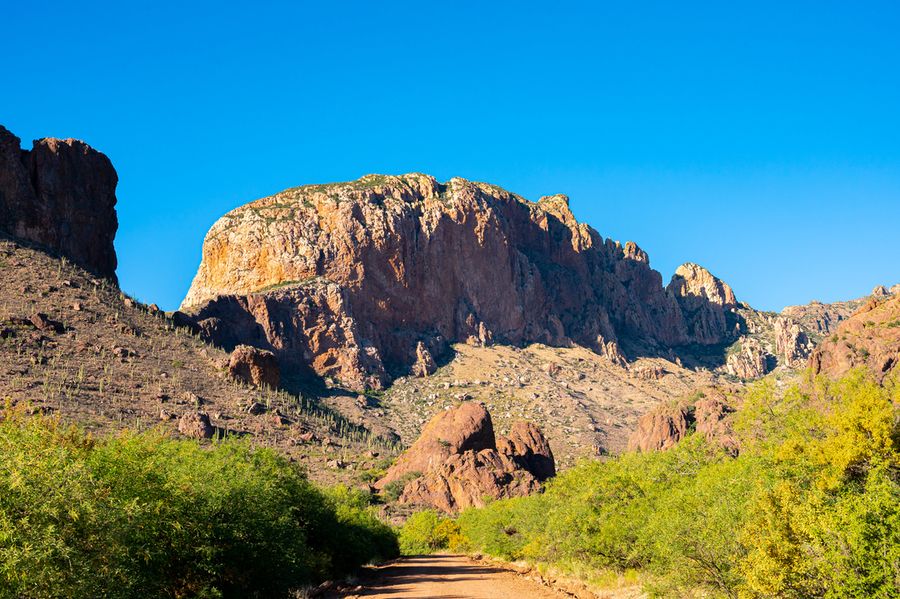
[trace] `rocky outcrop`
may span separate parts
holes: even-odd
[[[805,364],[814,346],[806,334],[797,322],[786,318],[775,318],[774,331],[776,343],[776,351],[782,363],[792,368],[801,367]]]
[[[731,288],[704,268],[696,264],[688,263],[679,266],[667,287],[668,291],[675,296],[685,318],[688,335],[695,343],[707,345],[721,343],[727,336],[729,332],[726,313],[737,306],[736,298]]]
[[[873,297],[849,318],[841,323],[833,335],[823,340],[810,357],[809,364],[814,373],[837,378],[855,367],[865,367],[879,382],[900,369],[900,295],[895,294],[880,299]]]
[[[297,187],[236,209],[217,221],[205,238],[201,265],[183,304],[204,327],[210,340],[227,348],[242,342],[273,350],[284,366],[301,365],[352,388],[385,386],[390,373],[423,372],[431,367],[419,352],[421,342],[435,360],[446,343],[543,343],[556,346],[583,345],[622,363],[624,345],[650,352],[679,345],[719,343],[729,335],[722,312],[735,301],[729,288],[716,279],[701,282],[690,272],[664,290],[659,273],[650,268],[647,254],[631,242],[621,246],[574,219],[565,196],[558,195],[531,202],[491,185],[456,178],[443,185],[427,175],[392,177],[372,175],[351,183]]]
[[[280,370],[277,359],[272,352],[245,345],[240,345],[235,348],[231,354],[228,366],[228,374],[233,379],[259,387],[269,387],[275,389],[280,385]]]
[[[730,415],[734,412],[721,393],[713,389],[709,389],[696,397],[673,404],[662,404],[654,408],[642,416],[628,442],[628,450],[642,452],[666,450],[672,448],[682,439],[694,431],[704,436],[706,440],[719,446],[733,454],[737,453],[737,444],[731,429]]]
[[[678,405],[661,405],[642,416],[638,421],[637,427],[629,439],[627,447],[629,451],[638,451],[643,452],[670,449],[690,432],[690,428],[694,423],[693,413],[688,406]]]
[[[117,262],[113,242],[118,224],[115,210],[117,174],[107,157],[79,140],[46,138],[34,141],[31,151],[21,150],[21,140],[0,125],[0,230],[20,239],[35,243],[70,259],[79,265],[101,276],[114,279]]]
[[[466,402],[453,409],[437,414],[424,428],[418,440],[402,455],[375,486],[381,491],[393,484],[403,484],[399,499],[400,503],[427,505],[449,512],[484,504],[485,498],[495,499],[525,495],[540,489],[540,482],[555,475],[555,462],[548,443],[539,429],[531,423],[518,422],[513,425],[509,437],[499,436],[495,438],[490,415],[480,403]]]
[[[741,341],[739,351],[728,356],[726,362],[726,368],[728,373],[743,379],[751,379],[761,377],[768,371],[767,362],[767,355],[760,343],[755,339],[750,337],[746,337]]]
[[[419,341],[416,348],[416,360],[412,367],[412,373],[418,377],[425,377],[434,373],[437,369],[436,363],[432,355],[423,342]]]

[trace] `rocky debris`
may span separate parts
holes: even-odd
[[[790,319],[784,318],[775,318],[774,329],[776,344],[776,352],[785,365],[794,368],[804,366],[814,346],[798,323]]]
[[[622,246],[574,219],[565,196],[558,195],[531,202],[491,185],[456,178],[443,185],[427,175],[369,176],[351,183],[301,186],[241,207],[223,216],[205,236],[201,266],[182,305],[207,338],[228,350],[241,343],[271,347],[284,368],[307,368],[352,389],[383,388],[389,381],[384,364],[420,368],[419,341],[436,358],[430,339],[478,344],[538,342],[556,346],[583,345],[624,364],[620,346],[623,338],[656,346],[720,343],[728,334],[721,312],[735,302],[729,288],[713,277],[708,283],[694,282],[694,270],[664,289],[659,273],[651,269],[646,253],[630,242]]]
[[[178,431],[185,436],[197,439],[207,439],[213,437],[215,430],[211,423],[208,415],[203,412],[188,412],[181,417],[178,423]]]
[[[758,378],[766,374],[768,370],[767,361],[767,355],[760,343],[755,339],[751,337],[745,337],[740,344],[740,350],[736,353],[729,355],[726,361],[726,368],[729,374],[745,379],[751,379]]]
[[[695,342],[701,344],[717,344],[726,339],[729,333],[726,313],[737,306],[735,295],[730,287],[701,266],[691,263],[685,263],[677,269],[666,289],[675,296],[683,314],[688,328],[688,336]]]
[[[260,387],[266,386],[275,389],[280,385],[280,370],[278,362],[273,352],[245,345],[239,345],[232,351],[228,366],[228,374],[233,379]]]
[[[139,354],[133,350],[129,348],[123,347],[115,347],[112,351],[113,355],[123,360],[135,357]]]
[[[717,444],[733,454],[737,453],[738,447],[731,428],[730,416],[734,411],[726,402],[724,395],[714,389],[707,389],[696,397],[676,403],[660,404],[642,416],[628,442],[628,450],[641,452],[665,450],[675,446],[679,441],[693,431],[703,435],[710,442]]]
[[[115,211],[117,175],[108,157],[77,140],[47,138],[34,141],[31,151],[21,150],[21,140],[0,125],[0,229],[18,238],[35,243],[65,256],[81,266],[101,276],[115,280],[116,258],[113,242],[118,225]]]
[[[426,377],[432,374],[438,369],[435,361],[431,354],[423,342],[419,341],[416,348],[416,360],[411,370],[413,375],[419,377]]]
[[[900,295],[900,284],[896,284],[892,286],[891,286],[889,290],[892,295]]]
[[[881,299],[872,298],[849,318],[842,322],[833,335],[821,342],[809,359],[809,364],[814,373],[836,378],[857,367],[865,367],[877,380],[881,381],[891,374],[900,371],[897,367],[900,362],[900,295],[894,294]]]
[[[482,506],[486,497],[495,498],[518,496],[533,492],[540,488],[540,481],[555,475],[555,463],[549,445],[540,430],[532,424],[520,422],[514,424],[508,437],[495,438],[491,417],[483,405],[468,401],[452,409],[439,413],[424,427],[418,440],[404,453],[374,486],[381,491],[392,483],[405,483],[399,501],[403,503],[427,505],[449,512],[473,506]]]

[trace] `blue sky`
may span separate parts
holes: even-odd
[[[235,206],[295,185],[353,179],[367,173],[427,172],[442,180],[455,176],[495,183],[532,199],[552,193],[568,193],[574,214],[608,238],[637,241],[666,280],[682,261],[700,262],[732,285],[739,299],[768,310],[816,299],[825,301],[860,296],[877,284],[900,283],[900,7],[892,2],[620,2],[381,2],[135,3],[7,3],[4,7],[4,54],[0,122],[25,141],[46,136],[81,138],[110,156],[119,173],[119,277],[124,290],[170,310],[181,301],[199,262],[202,237],[216,218]]]

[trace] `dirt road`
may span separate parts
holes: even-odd
[[[431,555],[405,558],[373,570],[371,576],[362,581],[363,588],[341,596],[350,598],[421,599],[559,599],[569,596],[518,575],[510,571],[476,562],[463,555]]]

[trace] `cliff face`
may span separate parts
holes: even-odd
[[[72,139],[61,140],[50,138],[36,140],[31,151],[21,150],[21,140],[0,125],[0,229],[16,237],[39,244],[66,257],[101,276],[114,279],[117,262],[113,242],[118,225],[115,211],[117,175],[108,158],[80,141]]]
[[[721,314],[733,301],[733,293],[717,304],[697,295],[707,288],[689,281],[668,292],[643,251],[631,242],[622,246],[574,219],[565,196],[558,195],[531,202],[491,185],[456,178],[442,185],[430,176],[414,174],[397,177],[370,175],[352,183],[298,187],[241,207],[220,218],[205,237],[201,266],[183,303],[213,340],[226,346],[244,342],[272,348],[283,362],[298,362],[353,387],[379,387],[389,379],[385,372],[407,369],[422,358],[422,348],[436,356],[452,341],[481,344],[541,342],[550,345],[581,344],[621,362],[623,340],[659,349],[691,343],[721,343],[728,334]]]

